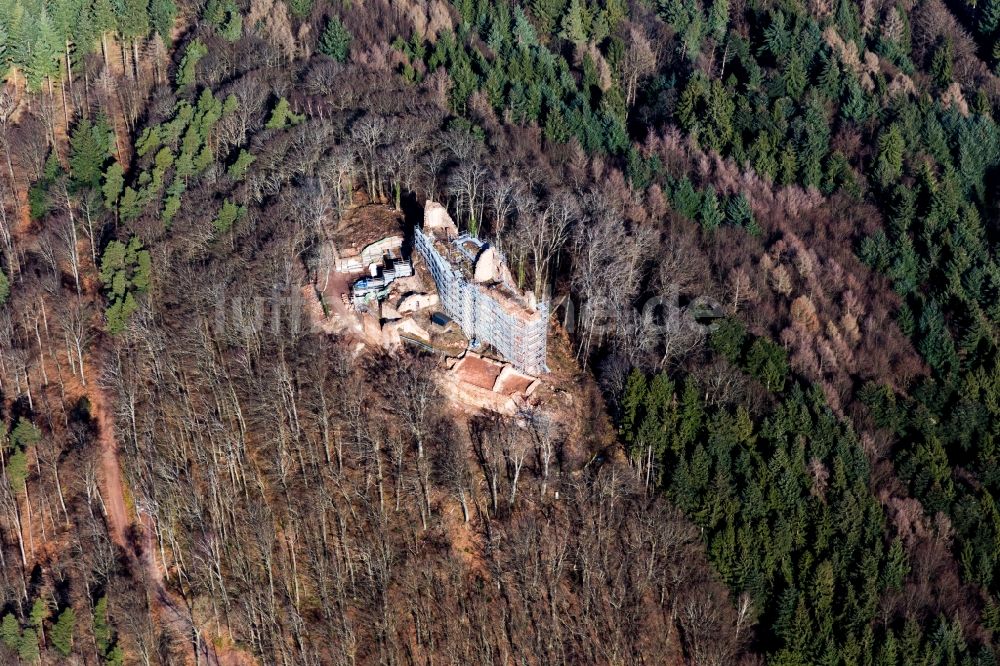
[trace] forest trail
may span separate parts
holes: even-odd
[[[92,377],[86,395],[90,403],[91,416],[98,426],[99,442],[101,451],[102,495],[107,516],[110,536],[116,544],[127,550],[126,536],[130,525],[124,494],[124,484],[118,454],[118,446],[114,434],[113,419],[106,404],[104,392],[94,384]]]
[[[90,405],[90,416],[96,425],[100,450],[100,495],[110,537],[126,554],[136,573],[141,572],[142,584],[147,588],[155,623],[175,633],[187,646],[185,663],[213,666],[239,666],[246,663],[235,649],[221,659],[211,641],[206,640],[194,621],[191,611],[180,597],[167,589],[164,575],[156,559],[155,527],[152,516],[136,516],[126,500],[127,488],[123,473],[111,399],[100,385],[100,362],[95,352],[84,353],[82,372],[85,384],[71,371],[63,376],[76,398],[85,397]],[[31,239],[32,221],[28,213],[28,183],[15,180],[12,194],[17,198],[19,215],[12,230],[15,239],[24,243]],[[122,150],[120,136],[128,136],[120,107],[117,113],[110,114],[116,137],[116,155],[127,167],[129,154]],[[84,299],[100,303],[100,283],[90,276],[81,275]],[[18,88],[15,81],[13,96],[17,102],[10,120],[15,124],[25,109],[23,87]],[[65,145],[69,142],[66,127],[57,121],[52,127],[58,144]],[[54,93],[61,104],[72,104],[71,100],[63,99],[67,91],[60,89]],[[87,257],[90,251],[83,247],[85,240],[81,238],[80,256]],[[100,322],[94,321],[93,328],[100,328]],[[65,106],[58,106],[60,114]],[[98,267],[89,266],[96,273]]]
[[[92,358],[87,360],[88,383],[85,394],[90,403],[91,418],[97,423],[101,453],[101,491],[111,538],[126,552],[131,562],[140,570],[152,604],[152,610],[161,626],[168,628],[190,643],[191,647],[187,660],[191,663],[222,666],[239,663],[231,660],[221,661],[211,642],[205,639],[195,623],[192,615],[181,599],[166,588],[164,576],[155,556],[156,547],[152,515],[137,516],[135,523],[129,517],[130,513],[126,500],[126,487],[122,472],[118,442],[115,436],[114,416],[108,405],[107,396],[96,380]],[[134,527],[141,536],[141,543],[136,543],[130,539]]]
[[[231,650],[221,659],[212,643],[206,639],[195,623],[190,610],[179,596],[168,590],[156,557],[155,530],[152,517],[142,515],[133,521],[134,512],[126,498],[128,491],[122,468],[111,399],[100,385],[100,362],[95,351],[84,353],[83,372],[85,382],[70,368],[55,368],[47,358],[42,360],[54,377],[58,375],[66,391],[67,405],[85,397],[89,404],[89,414],[96,427],[100,456],[99,493],[110,539],[122,549],[147,591],[154,622],[174,633],[188,646],[185,663],[213,666],[241,666],[247,662],[239,652]],[[83,298],[99,301],[99,283],[92,279],[81,279]],[[28,225],[14,229],[14,241],[25,242],[28,238]],[[95,320],[91,325],[97,329],[101,324]],[[81,247],[81,256],[88,255]],[[135,536],[142,538],[137,544]],[[40,385],[45,381],[38,377]]]
[[[60,374],[61,380],[68,389],[66,396],[71,402],[83,397],[89,402],[90,417],[96,425],[100,455],[100,496],[110,539],[125,552],[136,573],[141,571],[142,583],[148,590],[155,622],[174,632],[189,646],[185,663],[214,666],[240,666],[245,663],[241,654],[233,650],[221,660],[212,643],[203,637],[182,599],[168,590],[155,555],[154,527],[150,516],[146,521],[133,522],[126,497],[127,489],[122,469],[111,400],[100,384],[100,362],[94,350],[84,354],[82,371],[85,383],[70,368]],[[23,202],[21,219],[13,231],[15,242],[27,243],[30,239],[30,221],[27,216],[27,196],[23,187],[16,187],[16,196]],[[82,275],[83,298],[100,302],[99,283]],[[137,544],[133,538],[133,534],[141,534],[142,542]],[[81,246],[81,256],[86,257],[90,252]],[[91,326],[98,329],[101,323],[94,321]]]

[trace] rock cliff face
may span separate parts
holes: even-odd
[[[499,256],[493,247],[487,246],[480,254],[476,261],[474,272],[474,281],[478,283],[486,283],[495,281],[500,278],[499,267]]]
[[[403,297],[399,303],[397,309],[400,314],[410,313],[435,306],[439,304],[440,300],[438,294],[413,293]]]
[[[428,200],[425,202],[424,215],[424,229],[431,231],[440,231],[445,236],[450,238],[458,235],[458,228],[443,205],[435,201]]]

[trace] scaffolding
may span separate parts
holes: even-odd
[[[441,304],[470,340],[489,344],[519,370],[530,373],[546,372],[546,353],[548,314],[548,303],[531,304],[510,285],[477,283],[460,265],[463,259],[475,262],[476,256],[470,245],[475,245],[481,252],[487,245],[472,236],[464,235],[450,241],[441,241],[417,227],[414,233],[414,246],[424,259],[437,288]]]
[[[372,264],[374,271],[372,275],[361,278],[352,285],[352,300],[355,306],[360,308],[373,302],[385,300],[388,295],[391,284],[398,278],[413,276],[413,269],[411,261],[397,257],[390,251],[384,255],[382,265]]]

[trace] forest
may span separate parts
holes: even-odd
[[[0,662],[15,664],[629,664],[889,666],[993,666],[1000,660],[1000,179],[1000,0],[0,0],[0,506]],[[520,286],[552,304],[550,339],[570,414],[558,423],[535,413],[455,415],[437,380],[433,355],[418,350],[357,352],[346,338],[315,332],[295,295],[317,283],[325,245],[344,218],[369,205],[415,217],[426,199],[443,202],[460,227],[503,249]],[[260,326],[258,313],[219,304],[266,301],[282,304],[281,326]],[[713,304],[711,326],[690,323],[705,302]]]

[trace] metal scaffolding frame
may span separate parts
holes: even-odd
[[[378,267],[378,274],[363,277],[354,282],[352,286],[352,300],[357,307],[362,307],[375,300],[384,300],[388,295],[390,286],[397,278],[408,277],[414,274],[412,262],[406,259],[398,258],[390,251],[383,256],[383,263]]]
[[[469,339],[490,344],[514,366],[523,372],[534,373],[546,371],[546,356],[548,313],[548,303],[540,301],[530,314],[514,312],[504,305],[495,287],[473,282],[437,250],[433,237],[417,227],[414,232],[414,246],[424,259],[436,285],[442,307],[459,325]]]

